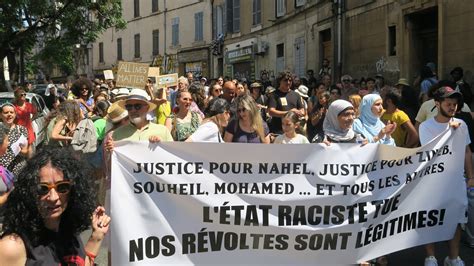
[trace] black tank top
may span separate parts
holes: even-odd
[[[34,247],[31,244],[25,237],[21,237],[25,243],[27,254],[27,258],[26,265],[75,265],[80,266],[85,265],[85,249],[81,239],[77,236],[66,236],[63,234],[50,231],[41,239],[40,244]]]

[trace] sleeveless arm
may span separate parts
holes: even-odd
[[[20,237],[16,235],[7,235],[0,239],[0,265],[4,265],[15,266],[25,265],[27,257],[24,243]]]

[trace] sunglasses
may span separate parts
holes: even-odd
[[[349,83],[352,81],[349,79],[345,79],[341,81],[345,83]]]
[[[239,113],[242,113],[248,110],[244,108],[240,108],[236,111]]]
[[[18,94],[21,96],[26,96],[26,93],[20,93],[22,94]]]
[[[132,111],[134,109],[137,111],[141,109],[143,109],[141,108],[145,105],[141,104],[126,104],[125,107],[127,111]]]
[[[38,195],[43,196],[47,195],[48,194],[50,190],[54,188],[57,193],[64,194],[70,192],[70,191],[72,187],[72,182],[67,180],[63,180],[65,181],[60,181],[53,184],[43,183],[38,184],[37,191]]]
[[[283,80],[283,81],[288,82],[292,82],[292,79],[290,78],[286,78],[284,79]]]

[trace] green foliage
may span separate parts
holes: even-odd
[[[74,0],[11,0],[7,1],[0,1],[0,59],[10,54],[18,54],[22,47],[27,54],[32,52],[34,47],[36,52],[39,47],[39,53],[33,57],[30,56],[26,69],[33,71],[37,67],[32,61],[39,58],[44,64],[56,63],[67,73],[71,73],[74,67],[73,52],[75,44],[85,44],[93,42],[102,32],[111,27],[121,29],[126,26],[126,22],[122,17],[121,0],[94,0]]]

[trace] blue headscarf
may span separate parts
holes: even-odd
[[[365,129],[368,132],[373,136],[376,136],[385,125],[383,123],[378,116],[375,115],[372,111],[372,107],[376,101],[383,99],[377,94],[369,94],[363,97],[362,102],[360,106],[360,117],[358,118]]]

